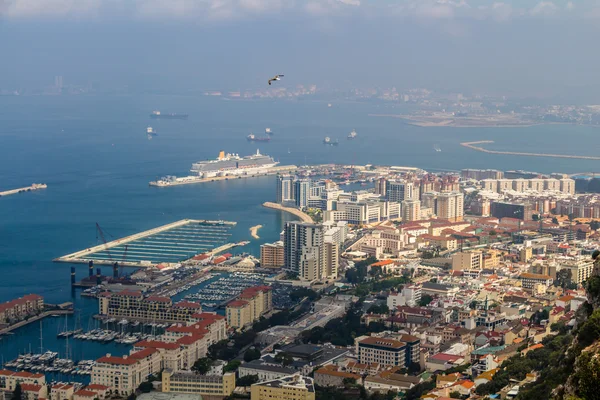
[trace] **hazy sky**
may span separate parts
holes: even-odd
[[[63,75],[65,82],[124,85],[140,88],[176,88],[241,90],[262,87],[269,75],[285,72],[287,85],[308,84],[341,89],[376,86],[423,87],[438,89],[530,95],[590,95],[593,99],[600,90],[600,54],[597,44],[600,38],[600,1],[590,0],[561,1],[518,0],[510,1],[476,0],[0,0],[0,87],[24,87],[51,84],[54,75]]]

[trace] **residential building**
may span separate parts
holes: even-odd
[[[477,252],[459,252],[452,255],[452,270],[458,271],[467,270],[481,270],[483,267],[483,256],[481,252],[475,251]]]
[[[185,393],[198,394],[210,398],[220,398],[230,396],[236,388],[235,372],[231,372],[220,375],[203,375],[189,371],[174,371],[170,369],[165,369],[162,373],[162,391],[169,393]]]
[[[344,379],[353,379],[360,384],[362,378],[360,375],[350,372],[340,371],[338,367],[332,364],[325,366],[320,368],[314,372],[314,381],[316,385],[323,387],[344,387]]]
[[[110,292],[104,292],[99,295],[99,314],[108,317],[119,317],[137,319],[156,322],[171,322],[192,321],[192,315],[201,312],[201,304],[187,301],[181,301],[174,304],[169,297],[153,296],[144,298],[141,292],[125,290],[123,291],[114,293]]]
[[[10,324],[22,320],[26,317],[42,312],[44,308],[44,302],[43,297],[35,294],[30,294],[20,298],[3,303],[0,303],[0,325],[6,323]]]
[[[299,179],[294,182],[294,190],[295,202],[296,206],[302,209],[308,207],[308,201],[311,194],[311,179]]]
[[[437,206],[436,213],[438,218],[447,220],[453,222],[462,221],[464,213],[464,195],[459,192],[451,192],[447,193],[441,193],[437,195]]]
[[[4,370],[0,370],[0,395],[5,394],[12,394],[17,384],[25,385],[24,384],[35,386],[46,387],[46,379],[44,374],[37,374],[24,371],[18,372],[2,369]]]
[[[228,303],[226,308],[227,322],[230,327],[240,329],[252,323],[266,313],[272,310],[272,289],[268,286],[258,286],[245,289],[236,299]]]
[[[532,289],[539,284],[548,287],[552,285],[553,280],[550,276],[546,275],[535,274],[529,273],[523,273],[518,277],[522,283],[522,287],[526,289]]]
[[[284,237],[284,248],[285,268],[289,271],[297,274],[302,279],[311,281],[319,279],[323,276],[324,270],[323,266],[324,262],[324,230],[322,225],[299,222],[289,222],[285,224]]]
[[[278,176],[277,185],[276,202],[280,204],[285,204],[291,202],[295,200],[294,191],[294,186],[293,177],[289,175],[282,175]]]
[[[370,337],[360,340],[357,339],[356,348],[359,363],[378,363],[384,366],[400,366],[402,367],[406,365],[406,353],[407,347],[406,343],[397,340],[374,337]]]
[[[325,277],[336,279],[338,276],[339,265],[340,249],[340,245],[334,242],[326,240],[324,243],[324,250],[323,254],[324,260],[324,269],[323,273]]]
[[[401,181],[386,181],[386,198],[392,202],[401,203],[406,200],[418,199],[418,190],[415,190],[413,182]]]
[[[262,360],[252,360],[254,361],[242,363],[238,369],[238,375],[240,378],[245,376],[254,375],[258,376],[259,381],[264,381],[277,379],[292,375],[297,372],[294,368],[281,366],[282,365],[275,365],[267,363]]]
[[[404,200],[402,203],[402,221],[417,221],[421,219],[421,204],[420,200]]]
[[[313,379],[309,377],[304,377],[298,373],[294,375],[264,382],[253,384],[251,388],[251,400],[316,400],[315,391]]]
[[[571,272],[571,282],[576,284],[580,284],[586,281],[593,273],[594,267],[594,263],[592,259],[588,257],[578,257],[559,261],[560,269],[558,270],[567,269]]]
[[[280,268],[285,265],[284,250],[284,244],[282,241],[278,241],[274,243],[268,243],[261,245],[260,249],[260,253],[261,267],[266,268]]]

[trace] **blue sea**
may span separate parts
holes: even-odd
[[[233,240],[252,240],[245,250],[257,255],[261,243],[276,240],[288,216],[260,206],[275,197],[275,177],[266,177],[165,188],[148,187],[148,182],[164,175],[185,175],[194,161],[215,158],[220,150],[247,155],[259,150],[286,164],[322,163],[377,164],[415,166],[434,171],[473,168],[523,169],[544,172],[591,172],[600,170],[599,161],[493,155],[473,151],[459,146],[462,141],[495,140],[490,149],[593,155],[600,144],[598,128],[564,125],[537,126],[525,128],[422,128],[404,124],[400,119],[368,117],[368,114],[402,113],[402,109],[392,105],[340,102],[328,107],[326,102],[295,100],[227,100],[215,97],[159,96],[54,96],[0,97],[0,190],[40,183],[47,183],[49,189],[0,198],[0,302],[30,293],[40,293],[50,303],[74,301],[85,328],[96,307],[95,300],[73,297],[69,285],[69,265],[51,263],[53,258],[97,244],[95,223],[103,227],[107,241],[185,218],[230,220],[239,223],[233,231]],[[40,324],[33,324],[0,341],[0,354],[7,360],[28,347],[39,348]],[[94,358],[108,351],[117,354],[128,351],[128,346],[87,344],[72,351],[76,358]],[[50,317],[44,321],[44,347],[63,352],[64,342],[56,339],[56,332],[65,321]],[[189,120],[150,120],[149,115],[152,110],[190,114]],[[261,137],[268,126],[274,133],[271,143],[249,143],[245,137],[252,132]],[[259,241],[250,238],[249,227],[262,224]],[[322,141],[325,136],[340,140],[338,147],[323,146]],[[159,133],[150,141],[144,131],[149,124]],[[358,133],[357,140],[347,141],[346,136],[354,128]],[[78,279],[86,274],[86,266],[78,266]],[[436,144],[442,152],[433,151]]]

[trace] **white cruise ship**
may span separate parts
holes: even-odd
[[[228,175],[244,175],[261,172],[277,165],[278,163],[272,157],[262,154],[257,150],[256,154],[248,156],[241,157],[237,154],[231,154],[221,151],[217,159],[197,162],[192,165],[191,172],[200,177],[205,178]]]

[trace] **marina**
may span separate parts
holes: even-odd
[[[16,194],[38,190],[44,189],[48,188],[46,184],[37,184],[35,183],[30,186],[21,188],[14,189],[0,192],[0,197]]]
[[[76,362],[67,358],[59,358],[57,352],[48,351],[42,354],[31,354],[31,353],[20,355],[15,359],[5,363],[4,367],[19,371],[25,371],[49,374],[56,373],[66,375],[91,375],[92,369],[96,362],[92,360],[83,360]]]
[[[185,300],[200,301],[203,307],[210,308],[217,308],[222,306],[230,300],[236,297],[245,289],[250,287],[262,285],[267,275],[255,273],[234,272],[223,276],[207,285],[195,293],[185,295]]]
[[[110,242],[104,242],[104,235],[97,224],[97,229],[104,243],[93,247],[57,258],[54,262],[79,263],[87,264],[91,261],[96,264],[105,265],[112,265],[117,262],[120,266],[139,267],[148,267],[163,263],[177,263],[189,259],[197,254],[206,253],[226,246],[230,236],[229,230],[237,223],[225,221],[210,221],[185,219],[179,221]],[[230,243],[230,247],[236,246]]]

